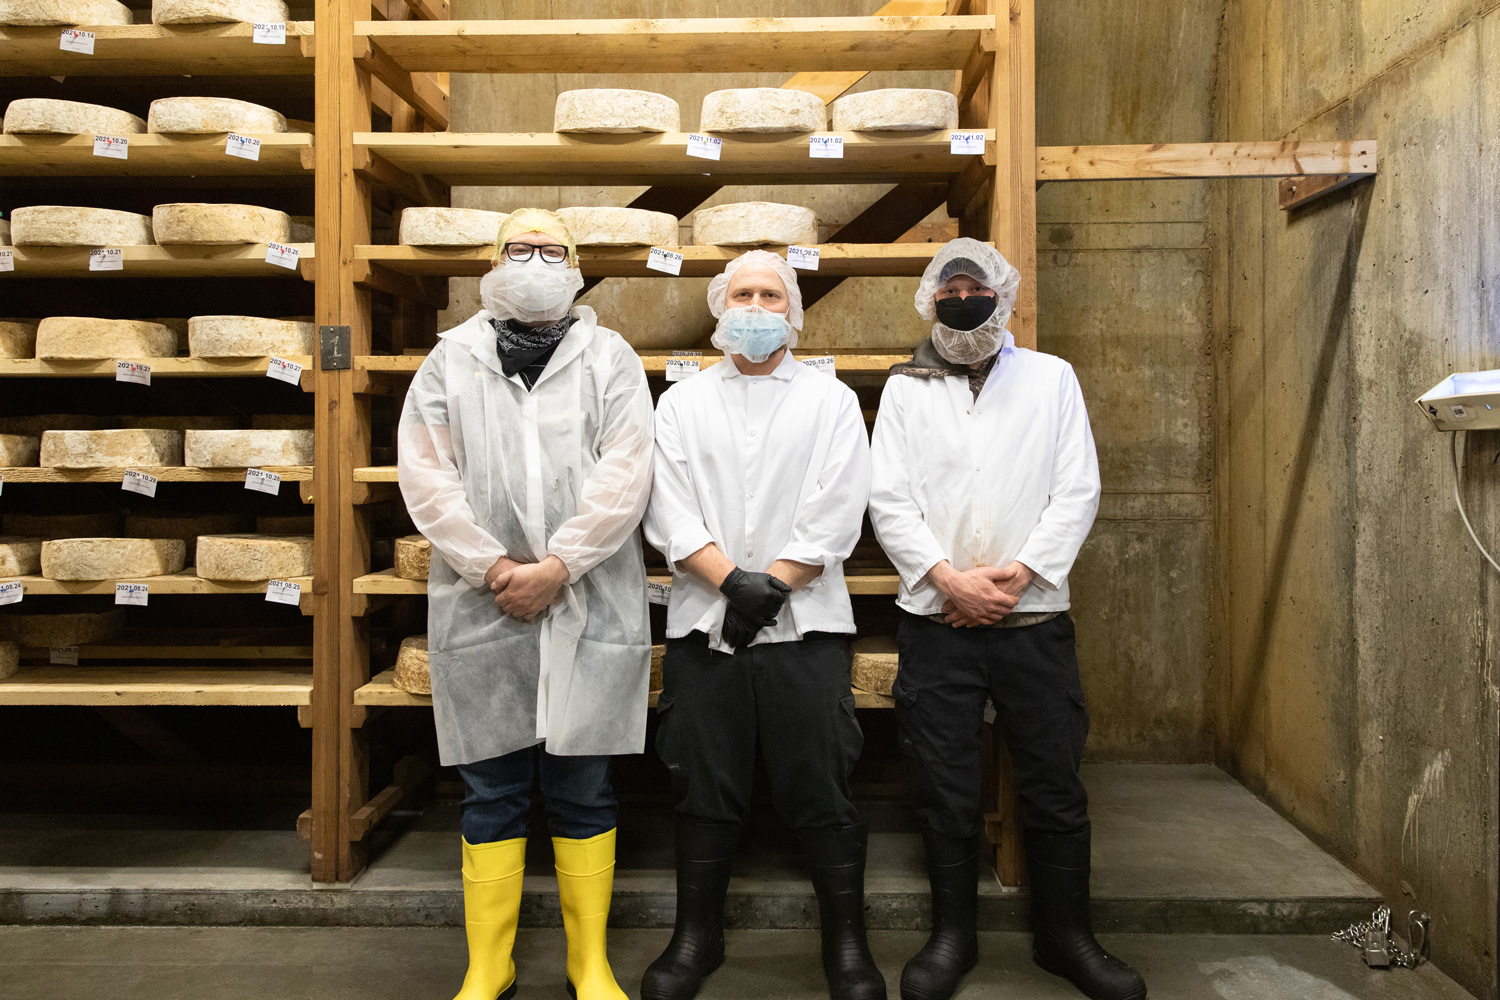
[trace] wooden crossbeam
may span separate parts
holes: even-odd
[[[1225,143],[1039,147],[1037,151],[1037,182],[1150,179],[1294,177],[1318,175],[1373,175],[1377,167],[1377,142],[1371,141],[1277,141]]]

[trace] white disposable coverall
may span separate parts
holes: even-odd
[[[648,608],[638,526],[649,498],[653,456],[652,403],[641,361],[621,336],[599,325],[593,309],[576,305],[573,324],[529,393],[518,376],[504,377],[487,311],[445,333],[418,371],[406,398],[398,433],[400,486],[412,519],[435,550],[429,573],[429,654],[440,759],[447,766],[486,759],[544,742],[552,755],[633,754],[644,751],[650,655]],[[560,602],[530,624],[500,614],[483,575],[499,556],[535,563],[551,554],[561,559],[571,573]]]

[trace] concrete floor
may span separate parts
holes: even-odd
[[[444,928],[107,928],[0,927],[0,994],[9,1000],[271,1000],[447,1000],[458,990],[467,954],[461,930]],[[1114,935],[1104,942],[1143,972],[1155,1000],[1473,1000],[1431,965],[1412,971],[1366,970],[1353,948],[1318,936]],[[708,981],[701,998],[818,999],[825,997],[815,931],[743,931],[730,933],[727,963]],[[1028,935],[986,932],[981,943],[982,960],[958,994],[959,1000],[1076,1000],[1080,995],[1067,984],[1038,970],[1030,961]],[[524,930],[516,946],[521,998],[563,998],[564,949],[560,930]],[[659,930],[612,931],[611,960],[622,987],[635,998],[643,969],[665,944],[670,933]],[[874,932],[871,945],[895,998],[901,964],[920,946],[924,936],[915,932]]]

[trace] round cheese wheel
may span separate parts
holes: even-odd
[[[186,545],[178,539],[94,538],[53,539],[43,543],[41,555],[42,575],[47,579],[63,581],[99,581],[143,578],[178,573],[185,567]]]
[[[290,217],[284,212],[248,205],[228,204],[175,203],[157,205],[152,212],[152,228],[158,244],[221,245],[276,242],[291,243]]]
[[[85,317],[56,316],[43,319],[38,325],[35,350],[38,358],[48,360],[80,360],[137,359],[157,357],[171,357],[177,354],[178,336],[170,327],[159,323],[142,320],[111,320]]]
[[[763,202],[748,202],[727,204],[698,210],[694,217],[694,244],[699,245],[755,245],[818,244],[818,229],[816,215],[809,209],[798,206]]]
[[[246,530],[247,517],[236,513],[197,513],[174,511],[141,511],[127,513],[124,532],[129,536],[144,538],[175,538],[183,541],[189,556],[194,554],[198,537],[204,535],[224,535]]]
[[[0,578],[31,575],[37,574],[40,570],[40,557],[42,544],[46,540],[39,537],[15,536],[0,535]]]
[[[85,207],[41,205],[17,208],[12,213],[12,238],[15,246],[118,247],[152,245],[152,220],[147,216],[116,210]]]
[[[40,514],[16,512],[6,514],[3,519],[3,528],[10,534],[40,537],[46,539],[81,537],[108,537],[120,534],[122,526],[122,513],[118,511],[102,511],[77,514]]]
[[[281,0],[152,0],[152,22],[161,25],[230,22],[265,23],[286,22],[289,18],[288,6]]]
[[[709,93],[703,100],[700,129],[707,132],[754,133],[810,132],[826,129],[827,109],[824,101],[814,94],[797,90],[764,87],[721,90]]]
[[[19,671],[19,646],[12,642],[0,642],[0,681],[13,676]]]
[[[191,467],[206,468],[232,468],[270,466],[298,466],[314,464],[314,432],[306,430],[188,430],[185,436],[185,464]]]
[[[666,213],[619,207],[573,207],[560,209],[557,213],[569,227],[577,245],[619,246],[642,245],[673,246],[679,241],[679,222],[676,217]]]
[[[430,542],[423,536],[419,534],[396,539],[394,547],[394,566],[396,575],[404,579],[425,581],[428,577],[431,554]]]
[[[851,671],[853,686],[867,692],[890,696],[897,673],[899,659],[897,645],[894,637],[881,636],[860,639],[853,643],[853,653]]]
[[[213,315],[193,317],[188,321],[188,346],[190,356],[206,358],[239,358],[269,356],[304,356],[313,354],[315,323],[242,316]]]
[[[412,694],[431,696],[431,683],[428,653],[428,635],[409,636],[401,642],[394,671],[393,684],[399,689]]]
[[[649,687],[650,692],[660,692],[663,687],[663,666],[666,647],[663,643],[652,646]]]
[[[35,466],[39,464],[39,456],[40,440],[39,436],[0,434],[0,467],[20,467]]]
[[[96,612],[77,612],[47,608],[42,610],[0,612],[0,637],[25,648],[43,648],[79,645],[106,641],[119,635],[125,628],[126,618],[123,610],[117,608]]]
[[[146,130],[152,133],[177,134],[235,133],[240,134],[282,133],[287,131],[287,122],[284,116],[270,108],[244,101],[217,97],[178,97],[154,100],[149,107]]]
[[[928,89],[891,88],[846,95],[835,100],[831,108],[833,131],[924,131],[956,128],[959,123],[957,96],[947,91]]]
[[[10,359],[31,358],[35,356],[35,345],[37,321],[18,319],[0,319],[0,358]]]
[[[415,246],[491,246],[496,243],[499,227],[507,217],[506,213],[475,209],[436,207],[411,207],[402,210],[399,227],[399,244]]]
[[[133,23],[131,9],[116,0],[0,0],[0,25],[61,26],[105,26],[128,25]]]
[[[555,132],[607,133],[677,132],[680,128],[680,108],[676,101],[663,95],[645,91],[625,89],[596,88],[561,92],[558,96],[555,107],[554,128]]]
[[[9,220],[0,219],[0,246],[8,246],[12,245],[10,241],[11,237]],[[0,125],[3,125],[3,120],[0,120]]]
[[[224,534],[198,536],[195,565],[197,576],[205,579],[247,582],[308,576],[313,573],[314,541],[313,536],[265,536],[254,534]]]
[[[12,101],[6,109],[3,130],[5,134],[99,134],[119,136],[146,132],[146,123],[136,116],[110,107],[80,102],[42,98],[26,98]]]
[[[183,433],[178,431],[161,429],[115,429],[117,430],[47,431],[41,435],[40,463],[43,467],[69,469],[104,468],[120,468],[138,466],[181,466],[183,453]]]

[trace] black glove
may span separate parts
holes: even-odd
[[[777,624],[776,617],[791,591],[790,587],[782,581],[766,573],[749,573],[736,566],[719,586],[728,601],[722,634],[725,643],[736,649],[749,644],[761,629]]]
[[[724,642],[736,651],[749,645],[762,628],[776,624],[775,619],[752,619],[743,615],[731,605],[726,611],[721,633]]]

